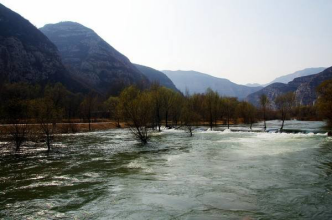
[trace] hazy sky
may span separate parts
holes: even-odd
[[[133,62],[149,66],[161,70],[194,70],[229,79],[237,83],[267,83],[276,77],[309,67],[327,67],[332,66],[332,0],[194,0],[69,0],[0,0],[4,5],[19,13],[37,27],[41,27],[48,23],[56,23],[62,21],[73,21],[78,22],[92,29],[114,47],[129,58]]]

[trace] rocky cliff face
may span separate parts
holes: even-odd
[[[101,38],[92,30],[80,24],[72,22],[62,22],[57,24],[49,24],[40,29],[58,48],[64,64],[83,82],[103,94],[116,94],[124,87],[133,84],[148,84],[147,78],[130,62],[128,58],[121,54]]]
[[[330,67],[322,72],[313,76],[314,77],[307,77],[305,82],[301,83],[295,92],[296,94],[297,99],[298,103],[305,105],[310,105],[314,104],[317,98],[316,89],[323,81],[327,80],[332,79],[332,67]]]
[[[275,108],[274,100],[278,96],[285,93],[290,92],[294,92],[295,94],[297,103],[303,105],[313,105],[317,98],[316,90],[317,86],[321,84],[324,80],[332,79],[332,67],[326,69],[322,72],[317,74],[301,77],[296,78],[292,81],[287,84],[279,83],[275,83],[268,86],[250,95],[245,99],[250,102],[256,106],[259,106],[259,97],[263,94],[267,95],[271,103],[271,108]]]
[[[155,82],[160,84],[160,85],[173,90],[175,91],[179,91],[174,84],[164,73],[149,67],[141,65],[135,64],[136,68],[147,77],[150,82],[153,83]]]
[[[4,5],[0,4],[0,80],[3,82],[21,82],[36,83],[61,82],[71,90],[80,91],[86,90],[80,84],[73,80],[69,73],[63,64],[57,50],[56,46],[42,33],[29,22],[18,14],[5,7]]]

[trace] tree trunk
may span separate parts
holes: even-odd
[[[264,118],[264,131],[266,131],[266,122]]]
[[[212,131],[213,127],[213,122],[212,113],[210,113],[210,118],[209,123],[211,131]]]
[[[284,126],[284,122],[286,117],[286,115],[283,111],[282,114],[282,124],[280,130],[282,131]]]
[[[49,138],[51,137],[47,137],[47,146],[48,150],[46,151],[50,152],[51,148],[50,139]]]
[[[229,125],[230,120],[229,115],[227,118],[227,122],[228,128],[229,130],[230,124]]]
[[[15,151],[18,152],[20,148],[20,145],[17,141],[16,143],[16,147]]]
[[[282,123],[280,130],[282,131],[284,126],[284,120],[283,118]]]
[[[166,126],[167,129],[168,127],[168,112],[167,110],[165,116],[166,123],[165,127]]]
[[[266,113],[264,108],[263,113],[264,127],[264,131],[266,131]]]

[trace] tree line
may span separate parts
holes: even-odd
[[[26,142],[33,137],[43,139],[49,152],[56,133],[71,132],[77,131],[76,122],[84,122],[88,124],[88,131],[92,130],[91,125],[92,121],[101,121],[110,120],[115,123],[118,128],[124,121],[135,137],[144,143],[148,143],[150,131],[160,131],[163,126],[168,128],[172,127],[185,129],[192,137],[194,127],[200,125],[207,125],[211,130],[215,127],[222,124],[228,128],[233,124],[244,123],[251,129],[255,122],[264,121],[264,129],[267,129],[266,120],[278,119],[282,121],[280,129],[283,130],[285,119],[294,118],[301,120],[316,120],[322,118],[327,119],[331,123],[332,102],[331,98],[332,90],[332,80],[323,83],[317,89],[319,97],[315,106],[301,106],[296,103],[294,93],[287,93],[279,96],[274,100],[270,100],[264,94],[260,98],[260,106],[256,107],[245,101],[240,101],[236,98],[220,96],[216,91],[208,89],[202,94],[182,94],[154,83],[147,89],[141,89],[135,86],[130,86],[124,89],[119,96],[104,97],[92,92],[88,94],[75,94],[69,91],[61,84],[41,86],[22,83],[5,84],[0,86],[0,119],[3,129],[1,129],[2,138],[9,139],[17,151]],[[58,122],[67,124],[59,129]],[[270,103],[275,102],[276,109],[272,109]]]

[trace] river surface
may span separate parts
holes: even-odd
[[[22,155],[9,155],[0,157],[0,219],[150,219],[332,219],[332,138],[323,133],[315,134],[310,132],[322,131],[323,122],[309,122],[287,121],[286,127],[303,130],[304,134],[269,133],[255,132],[208,131],[203,127],[195,131],[193,137],[189,137],[188,133],[180,130],[165,130],[159,133],[154,133],[149,144],[144,146],[138,143],[126,129],[118,129],[100,132],[83,133],[61,136],[50,154],[45,153],[45,149],[29,151]],[[269,127],[278,127],[280,122],[268,122]]]

